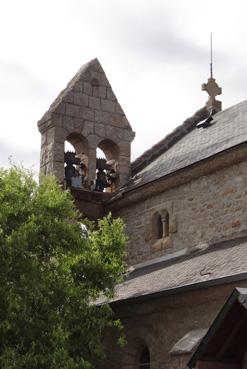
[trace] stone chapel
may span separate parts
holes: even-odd
[[[191,356],[196,349],[219,310],[235,287],[247,287],[247,100],[221,111],[221,102],[215,99],[222,92],[212,75],[202,87],[210,95],[207,103],[173,131],[131,163],[131,144],[135,135],[98,60],[94,59],[82,67],[53,103],[38,123],[38,127],[41,134],[40,174],[55,174],[63,186],[70,189],[80,211],[90,219],[96,219],[111,211],[114,216],[123,218],[129,240],[127,261],[129,266],[129,272],[125,281],[117,287],[111,306],[124,325],[127,343],[123,349],[113,347],[109,339],[107,359],[101,368],[114,369],[158,369],[185,368]],[[65,150],[65,141],[70,143],[74,149]],[[98,155],[99,148],[104,155]]]

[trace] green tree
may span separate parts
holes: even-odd
[[[121,324],[115,318],[108,304],[97,306],[93,302],[102,294],[108,297],[112,296],[115,284],[121,280],[125,270],[123,259],[126,239],[123,230],[123,222],[119,219],[113,220],[110,215],[99,221],[96,227],[88,223],[87,229],[81,224],[79,214],[76,210],[69,192],[61,190],[54,177],[46,177],[39,187],[28,171],[13,166],[8,170],[0,170],[0,365],[1,369],[67,369],[96,368],[104,356],[103,338],[107,329],[121,329]]]

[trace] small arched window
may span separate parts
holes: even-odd
[[[139,359],[139,364],[138,369],[150,369],[150,355],[149,350],[147,346],[146,346],[142,349]]]
[[[159,239],[163,238],[163,226],[162,219],[160,214],[158,214],[156,222],[157,222],[156,227],[157,225],[157,237],[155,238]]]
[[[153,239],[155,240],[164,238],[169,236],[169,214],[167,210],[162,210],[158,212],[157,212],[153,215],[152,224],[153,232],[152,230]]]

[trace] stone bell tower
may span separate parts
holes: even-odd
[[[85,157],[87,162],[87,180],[91,183],[95,182],[96,172],[96,151],[99,147],[104,153],[106,158],[105,161],[113,162],[117,165],[118,179],[115,191],[128,181],[130,173],[130,162],[131,142],[135,135],[122,109],[98,60],[94,59],[83,66],[51,105],[50,108],[38,122],[38,127],[42,136],[41,149],[40,168],[41,174],[55,174],[61,183],[65,181],[64,146],[66,140],[74,147],[76,157]]]

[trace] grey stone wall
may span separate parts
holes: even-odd
[[[110,352],[108,353],[104,368],[111,369],[134,369],[138,368],[138,354],[143,344],[147,345],[150,351],[151,369],[188,369],[186,365],[190,358],[191,354],[181,355],[171,355],[170,352],[173,346],[186,334],[190,331],[196,329],[209,328],[209,327],[235,286],[232,282],[231,284],[207,288],[201,290],[162,297],[144,302],[128,304],[124,304],[114,308],[115,313],[121,320],[125,329],[127,344],[122,350],[112,344]],[[238,282],[238,287],[247,287],[247,281]]]
[[[227,239],[232,238],[239,234],[247,231],[247,162],[246,161],[229,166],[200,177],[182,185],[176,186],[156,195],[155,194],[141,201],[131,204],[114,212],[114,216],[121,216],[124,220],[126,224],[126,231],[129,237],[128,254],[128,260],[130,264],[135,264],[140,262],[185,248],[190,248],[208,243],[212,243]],[[160,240],[154,240],[152,233],[152,215],[156,212],[165,209],[169,212],[170,220],[170,235]]]

